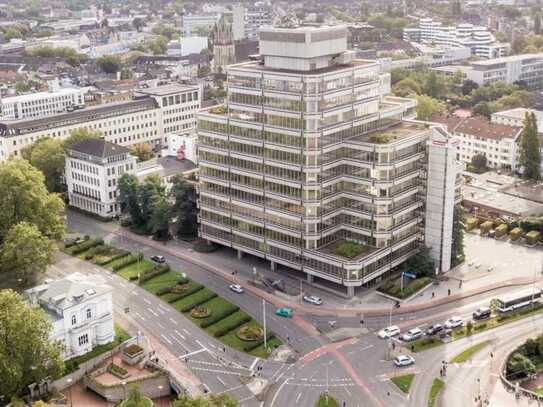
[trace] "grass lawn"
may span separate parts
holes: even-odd
[[[407,375],[398,376],[391,378],[391,381],[404,393],[409,393],[409,391],[410,387],[415,375],[413,374],[405,374]]]
[[[262,345],[256,348],[249,352],[250,355],[264,359],[266,359],[269,355],[265,348],[263,344]],[[267,341],[267,347],[273,349],[283,344],[282,343],[277,337],[274,337]]]
[[[221,329],[226,325],[231,323],[233,321],[238,319],[243,316],[247,315],[244,311],[240,310],[238,310],[238,311],[225,318],[210,326],[210,327],[206,328],[206,332],[207,332],[212,336],[214,336],[215,332]]]
[[[160,297],[163,301],[168,302],[170,302],[170,299],[174,299],[175,298],[180,294],[176,293],[168,293],[166,294],[160,296]],[[187,291],[188,290],[190,290],[199,285],[199,284],[189,279]],[[153,279],[149,281],[153,281],[155,279]]]
[[[152,401],[148,398],[144,396],[142,399],[142,400],[141,404],[138,404],[138,407],[153,407],[154,405]],[[129,405],[131,406],[135,404],[129,403],[124,402],[126,401],[122,401],[119,405],[118,403],[118,407],[126,407]]]
[[[451,359],[451,363],[461,363],[466,361],[472,358],[475,353],[476,353],[488,345],[489,345],[490,341],[491,340],[487,340],[476,344],[466,349],[462,352],[455,356]]]
[[[406,345],[410,350],[413,345],[414,349],[414,352],[421,352],[425,350],[440,346],[444,344],[444,342],[439,339],[431,337],[427,337],[429,338],[423,338]]]
[[[534,392],[537,393],[539,395],[543,396],[543,387],[539,388]]]
[[[236,306],[221,297],[216,297],[202,304],[202,306],[207,308],[211,311],[211,315],[206,318],[195,318],[191,317],[188,313],[186,315],[192,322],[199,326],[204,322],[212,319],[215,315],[223,310],[228,309],[234,310]]]
[[[325,394],[321,394],[318,401],[317,402],[315,407],[339,407],[339,405],[335,399],[329,395],[328,394],[328,398]]]
[[[399,299],[404,299],[409,297],[413,295],[428,285],[432,283],[432,280],[428,277],[421,277],[408,282],[406,278],[404,278],[404,283],[403,292],[401,289],[401,283],[400,278],[393,280],[387,281],[377,290],[383,293]]]
[[[171,305],[177,310],[180,311],[183,307],[200,300],[204,298],[212,292],[208,289],[204,287],[203,289],[198,291],[195,293],[175,302]]]
[[[93,358],[102,354],[110,351],[118,345],[130,338],[130,335],[119,326],[116,323],[114,327],[115,333],[115,337],[114,341],[108,344],[104,345],[100,345],[96,346],[93,350],[83,355],[73,358],[65,362],[66,368],[66,374],[76,371],[79,365]]]
[[[437,406],[437,400],[440,392],[444,386],[444,381],[438,378],[435,378],[432,385],[428,401],[428,407],[433,407]]]
[[[159,290],[168,287],[173,287],[181,280],[181,276],[177,273],[170,270],[169,272],[159,275],[144,283],[141,287],[150,292],[154,294]]]
[[[155,263],[154,263],[147,259],[143,259],[138,262],[134,263],[123,268],[116,273],[122,277],[128,280],[132,277],[137,277],[139,273],[143,273],[151,270],[155,267]]]

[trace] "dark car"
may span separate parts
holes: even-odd
[[[435,325],[431,325],[425,332],[427,336],[432,336],[437,334],[443,330],[443,325],[441,324],[433,324]]]
[[[152,257],[151,255],[151,260],[157,263],[165,263],[166,260],[165,260],[164,256],[158,255],[153,255]]]
[[[474,320],[482,320],[489,319],[491,316],[491,309],[489,308],[483,307],[485,308],[480,308],[473,312],[472,316]]]

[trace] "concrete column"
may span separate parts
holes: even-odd
[[[355,292],[354,288],[356,287],[353,286],[348,286],[347,289],[347,296],[350,298],[354,297]]]
[[[307,281],[309,284],[313,284],[314,280],[314,276],[313,275],[308,273],[309,274],[306,274],[307,277]]]
[[[242,259],[243,255],[243,252],[242,251],[238,249],[237,253],[237,257],[239,260]]]
[[[270,267],[271,271],[275,271],[276,269],[276,263],[274,261],[270,261]]]

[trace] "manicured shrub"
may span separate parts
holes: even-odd
[[[180,293],[175,297],[173,297],[167,302],[172,303],[173,303],[178,301],[195,293],[203,289],[205,287],[202,285],[198,284],[193,287],[188,289],[184,292]]]
[[[172,289],[172,287],[165,287],[158,289],[155,293],[155,295],[160,296],[170,293]]]
[[[120,261],[114,265],[113,264],[112,269],[115,273],[116,272],[122,269],[139,261],[143,260],[143,253],[136,253],[138,254],[133,254],[125,257]]]
[[[216,331],[215,331],[214,335],[217,339],[218,338],[225,335],[229,332],[233,330],[250,321],[251,321],[251,317],[248,315],[244,313],[243,313],[238,316],[238,318],[234,318],[233,320],[226,324]]]
[[[143,273],[140,277],[139,282],[140,285],[152,279],[153,278],[166,273],[170,271],[170,266],[165,264],[161,264],[156,266],[152,269]]]
[[[231,308],[222,309],[220,312],[217,312],[210,317],[209,317],[200,324],[200,327],[204,329],[222,320],[238,311],[239,311],[240,307],[235,306]]]
[[[492,229],[494,224],[493,223],[492,221],[486,221],[480,225],[480,231],[481,235],[486,235]]]
[[[179,311],[183,312],[187,312],[191,310],[195,307],[200,305],[218,296],[217,295],[217,294],[213,292],[209,291],[207,294],[203,295],[200,297],[195,299],[194,301],[187,304],[179,309]]]
[[[508,227],[506,224],[502,224],[495,228],[495,237],[498,238],[503,236],[507,233],[508,229]]]
[[[115,261],[127,256],[130,254],[128,251],[122,250],[120,253],[108,259],[106,259],[96,262],[96,264],[100,266],[104,266]]]
[[[249,352],[264,344],[264,340],[263,338],[261,339],[244,345],[243,349],[245,352]],[[267,335],[266,338],[267,342],[268,342],[273,338],[275,337],[274,333],[270,331]]]
[[[540,232],[534,230],[529,232],[525,235],[526,243],[529,243],[527,244],[532,245],[536,244],[539,240],[541,234],[540,233]]]
[[[479,221],[477,218],[471,217],[473,218],[468,218],[466,222],[466,230],[469,231],[475,228],[479,225]]]
[[[516,240],[522,236],[523,232],[521,228],[519,227],[515,227],[509,234],[511,240]]]
[[[96,246],[101,245],[105,244],[104,243],[103,239],[98,238],[96,239],[90,239],[86,240],[83,242],[70,248],[68,251],[71,255],[77,255]]]

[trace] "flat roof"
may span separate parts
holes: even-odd
[[[245,70],[267,72],[274,73],[297,74],[302,74],[307,76],[330,73],[344,69],[353,68],[359,66],[364,66],[379,65],[379,61],[356,59],[348,64],[336,65],[309,71],[304,71],[288,69],[271,68],[262,64],[257,61],[250,61],[229,66],[227,70],[238,70],[236,69]]]
[[[526,54],[514,55],[503,57],[492,59],[477,61],[470,63],[475,66],[489,66],[501,63],[511,62],[523,60],[534,58],[543,58],[543,53],[534,53],[530,54]]]
[[[388,127],[350,138],[349,141],[355,141],[385,145],[406,139],[422,132],[431,130],[423,123],[402,121],[398,121],[393,123]],[[388,142],[376,142],[375,139],[380,137],[390,138]]]
[[[134,90],[139,93],[156,96],[165,96],[173,94],[182,93],[180,92],[199,90],[198,86],[194,85],[186,85],[175,83],[171,84],[165,85],[144,89],[140,89]]]
[[[526,112],[535,114],[538,121],[543,120],[543,111],[525,108],[517,108],[493,113],[492,116],[503,116],[511,118],[520,119],[524,120]]]
[[[61,88],[55,91],[49,92],[48,91],[25,94],[5,97],[0,99],[0,104],[4,103],[23,102],[37,100],[51,96],[66,94],[71,94],[77,92],[83,91],[83,88],[75,88],[71,87],[69,88]]]

